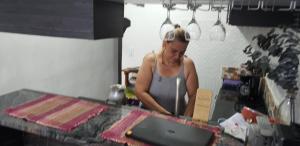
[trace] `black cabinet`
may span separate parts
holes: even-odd
[[[23,132],[9,128],[1,126],[0,127],[0,145],[3,146],[23,146]]]
[[[0,0],[0,31],[9,32],[53,36],[67,37],[91,39],[95,39],[115,37],[122,37],[123,33],[124,3],[122,0]]]
[[[229,5],[228,18],[228,23],[232,25],[245,26],[259,26],[268,27],[281,26],[300,27],[300,10],[298,5],[295,5],[294,1],[286,0],[235,0]]]
[[[229,13],[229,18],[228,20],[229,24],[233,25],[244,26],[256,26],[269,27],[284,26],[299,27],[300,25],[299,19],[300,14],[299,12],[291,11],[269,11],[259,10],[251,11],[247,9],[249,8],[244,8],[240,10],[231,9]]]

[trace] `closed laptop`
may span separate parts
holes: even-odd
[[[127,131],[126,135],[134,139],[136,139],[153,145],[166,146],[205,146],[210,144],[214,136],[212,132],[205,129],[204,129],[193,127],[172,121],[152,116],[150,116],[138,124],[129,131]]]

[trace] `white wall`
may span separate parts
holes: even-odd
[[[246,61],[247,57],[243,54],[242,50],[248,45],[251,40],[251,38],[259,33],[265,33],[269,31],[269,28],[241,27],[231,26],[226,24],[227,36],[225,42],[218,42],[210,41],[209,34],[210,29],[217,19],[217,12],[205,11],[196,11],[196,18],[202,30],[202,34],[200,40],[190,42],[187,50],[186,55],[193,59],[195,63],[199,79],[200,87],[213,90],[215,96],[217,94],[221,86],[221,70],[222,66],[237,66]],[[123,57],[122,68],[138,66],[142,63],[142,59],[145,54],[153,50],[158,51],[160,48],[162,42],[159,37],[159,30],[161,25],[166,18],[166,10],[160,4],[148,4],[144,7],[139,7],[129,4],[125,5],[125,16],[131,20],[131,26],[126,31],[123,38]],[[171,12],[171,21],[185,27],[192,17],[192,11],[185,11],[175,10]],[[222,12],[221,16],[222,21],[225,25],[226,16],[226,12]]]
[[[95,98],[102,99],[107,97],[109,86],[117,82],[117,54],[118,40],[116,39],[90,40],[76,39],[31,35],[8,33],[0,33],[0,95],[20,89],[25,88],[44,91],[73,96],[85,96]]]

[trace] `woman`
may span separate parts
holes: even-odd
[[[157,53],[152,52],[148,54],[144,57],[143,62],[140,68],[138,73],[135,87],[135,91],[138,98],[143,104],[143,106],[151,110],[159,112],[163,114],[173,114],[175,111],[176,85],[176,79],[177,77],[181,78],[179,89],[179,115],[192,116],[194,108],[196,92],[198,87],[198,79],[193,61],[189,58],[184,55],[187,48],[189,41],[185,38],[189,35],[177,25],[175,26],[175,30],[167,33],[162,46],[161,50]],[[189,99],[186,106],[184,97],[187,91]]]

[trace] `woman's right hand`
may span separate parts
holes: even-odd
[[[161,112],[154,110],[151,112],[156,113],[172,116],[171,115],[173,114],[171,113],[166,110],[165,110]]]

